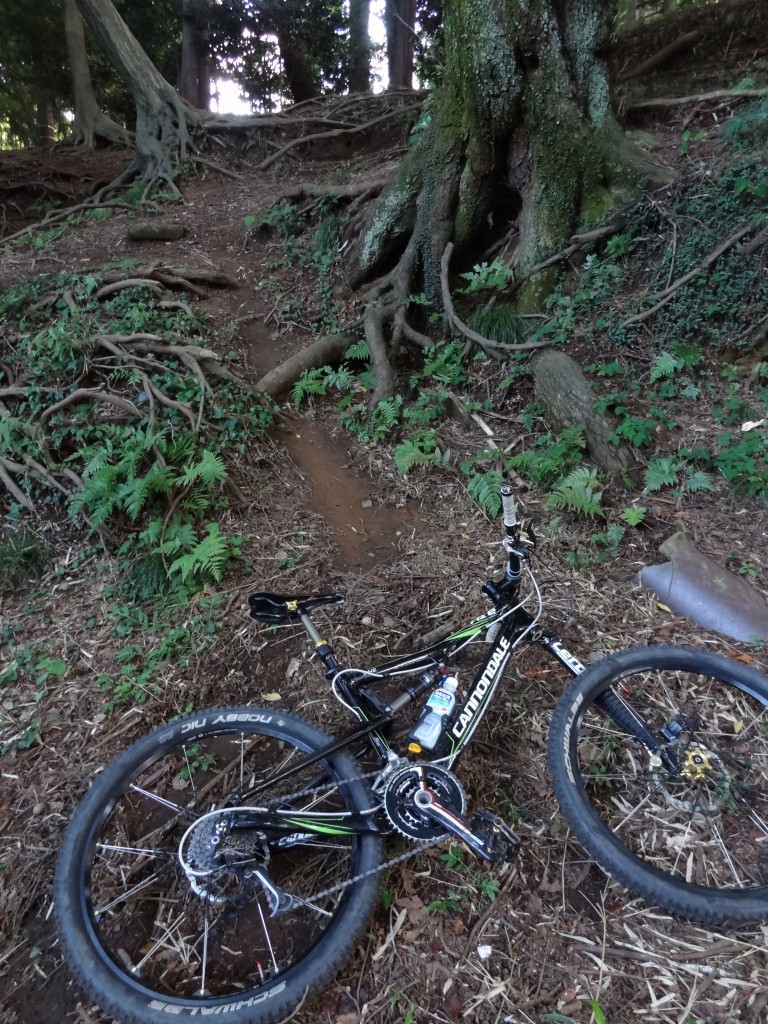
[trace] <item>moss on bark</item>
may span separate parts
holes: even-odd
[[[655,165],[625,138],[612,114],[604,55],[609,25],[610,0],[447,0],[445,9],[446,71],[444,84],[431,98],[432,121],[390,189],[381,197],[348,261],[350,280],[354,287],[388,262],[415,236],[428,292],[435,294],[436,249],[451,239],[459,250],[467,248],[506,192],[521,206],[519,243],[515,258],[523,273],[563,248],[574,231],[591,229],[635,195]],[[538,307],[554,285],[557,271],[549,270],[529,280],[521,290],[520,301],[527,311]]]

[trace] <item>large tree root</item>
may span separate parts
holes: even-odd
[[[303,372],[326,365],[334,365],[340,362],[349,346],[357,339],[358,335],[351,333],[341,333],[321,337],[311,345],[292,356],[267,373],[256,384],[253,390],[276,398],[281,396],[296,382]]]
[[[535,354],[531,359],[536,397],[543,407],[546,420],[553,429],[560,430],[566,427],[576,427],[583,432],[588,451],[598,468],[620,486],[631,487],[638,477],[640,465],[629,449],[612,441],[617,424],[608,417],[597,412],[595,408],[595,396],[577,363],[563,351],[551,348]]]

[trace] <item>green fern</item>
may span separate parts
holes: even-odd
[[[669,352],[662,352],[656,359],[650,373],[650,378],[651,382],[664,378],[665,379],[673,377],[683,366],[682,361]]]
[[[565,476],[581,462],[586,444],[583,433],[578,428],[566,428],[555,437],[550,434],[546,434],[538,438],[534,447],[507,460],[506,467],[514,471],[536,485],[546,485],[556,482]]]
[[[619,516],[631,526],[636,527],[640,525],[644,522],[647,512],[647,508],[643,506],[637,506],[625,508]]]
[[[313,395],[326,395],[329,384],[329,376],[333,371],[328,365],[318,368],[304,371],[294,385],[291,391],[291,399],[298,408],[306,396]]]
[[[484,473],[478,473],[471,477],[467,486],[468,492],[483,510],[493,517],[497,516],[501,508],[501,501],[500,488],[504,482],[504,478],[501,473],[495,470],[490,470]]]
[[[191,578],[211,578],[216,581],[220,581],[225,567],[232,553],[231,543],[219,530],[218,523],[208,523],[206,527],[206,536],[200,540],[186,553],[175,559],[170,565],[168,570],[170,575],[178,574],[184,583]]]
[[[691,467],[687,467],[685,485],[686,489],[690,492],[705,490],[713,491],[715,488],[710,474],[701,470],[695,470]]]
[[[422,435],[407,438],[396,446],[393,451],[394,460],[399,473],[404,477],[416,465],[434,465],[442,462],[442,454],[438,448],[433,434],[427,433]]]
[[[347,349],[344,355],[344,360],[359,360],[366,361],[370,360],[370,352],[368,344],[365,339],[361,339],[356,342],[352,343]]]
[[[647,467],[645,474],[645,492],[655,492],[666,486],[671,486],[677,483],[678,473],[683,467],[683,462],[671,456],[653,458]]]
[[[226,480],[227,472],[223,461],[220,456],[204,448],[199,454],[197,462],[186,466],[184,472],[175,482],[181,486],[186,486],[196,481],[210,487],[215,483]]]
[[[597,471],[583,466],[575,469],[559,482],[547,498],[547,507],[568,509],[592,518],[603,513],[600,504],[603,492],[600,487]]]

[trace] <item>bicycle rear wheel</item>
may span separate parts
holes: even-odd
[[[266,834],[248,826],[220,835],[214,827],[221,819],[221,807],[238,792],[264,783],[329,741],[325,734],[295,716],[251,707],[234,707],[189,715],[153,732],[123,753],[95,782],[74,815],[61,849],[55,887],[56,912],[63,949],[80,984],[106,1010],[120,1021],[156,1024],[181,1017],[223,1014],[236,1024],[272,1021],[286,1014],[306,993],[332,980],[368,922],[377,891],[381,844],[377,835]],[[300,812],[367,812],[373,804],[353,759],[337,754],[263,790],[257,802]],[[318,899],[317,894],[342,884],[341,889]]]
[[[660,646],[634,649],[606,658],[577,678],[559,700],[552,722],[548,744],[549,769],[560,809],[583,846],[600,865],[632,891],[675,914],[707,925],[754,922],[768,918],[768,679],[738,661],[685,648]],[[631,710],[625,720],[638,716],[659,745],[653,754],[605,713],[605,696],[615,693]]]

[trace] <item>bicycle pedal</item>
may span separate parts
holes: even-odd
[[[472,829],[476,837],[482,840],[484,848],[483,857],[492,863],[502,860],[509,862],[515,860],[519,853],[522,842],[520,836],[516,833],[499,817],[484,809],[479,809],[474,813],[471,823]]]

